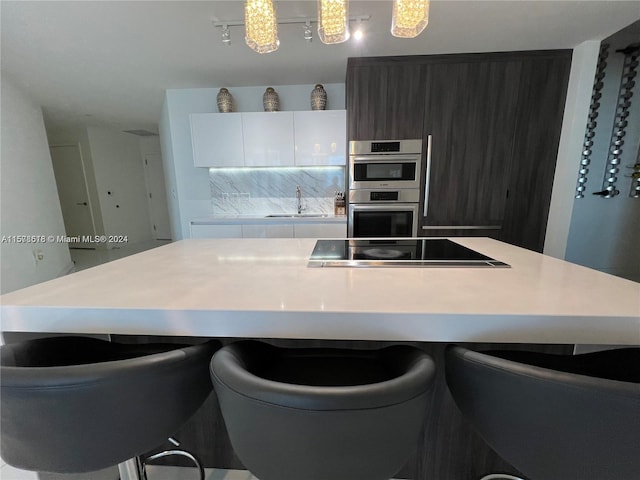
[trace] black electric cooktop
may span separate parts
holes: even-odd
[[[432,238],[390,238],[382,239],[318,240],[307,265],[313,267],[510,267],[505,263],[491,258],[448,239]]]

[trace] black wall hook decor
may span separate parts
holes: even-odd
[[[600,102],[602,95],[601,91],[604,85],[604,79],[606,72],[609,44],[601,44],[593,87],[591,100],[581,156],[579,171],[579,176],[577,182],[575,198],[579,199],[584,197],[584,193],[586,189],[587,176],[589,172],[589,167],[594,144],[595,130],[597,126],[597,118],[599,114]]]
[[[623,150],[624,140],[629,122],[628,117],[629,117],[633,94],[633,89],[635,85],[635,79],[639,62],[638,57],[640,50],[640,44],[632,44],[622,49],[616,51],[625,55],[619,89],[618,99],[610,141],[609,149],[603,182],[603,188],[601,193],[605,191],[609,193],[602,195],[605,198],[611,198],[618,195],[620,192],[617,187],[618,177]]]

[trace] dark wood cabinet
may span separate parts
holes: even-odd
[[[515,121],[516,128],[508,187],[509,197],[506,203],[502,229],[495,238],[542,253],[544,243],[562,124],[570,67],[571,54],[566,52],[530,58],[522,62],[522,73],[520,77],[518,108]]]
[[[371,65],[359,65],[359,59],[350,58],[346,82],[347,95],[346,102],[348,111],[355,113],[347,116],[347,139],[352,140],[368,140],[413,139],[422,138],[424,117],[424,101],[426,93],[425,71],[420,63],[412,62],[401,57],[391,57]]]
[[[428,208],[420,226],[500,226],[503,220],[508,179],[514,140],[519,78],[521,66],[519,61],[486,61],[482,60],[450,63],[434,63],[426,66],[429,80],[429,89],[426,96],[424,136],[432,136],[430,178],[423,178],[424,183],[429,182],[428,194]]]
[[[419,230],[423,236],[453,235],[452,231],[464,235],[485,235],[542,252],[571,58],[570,50],[397,57],[349,58],[346,87],[348,140],[424,138],[423,170],[421,180],[424,189],[428,180],[428,201],[425,209],[423,189],[420,207],[422,213]],[[431,137],[431,159],[428,179],[426,158],[427,140]]]

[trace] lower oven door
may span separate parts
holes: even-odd
[[[348,237],[416,237],[418,228],[418,203],[397,203],[395,204],[349,204],[348,211]]]

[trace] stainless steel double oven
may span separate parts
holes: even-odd
[[[349,178],[348,233],[349,237],[417,237],[420,194],[420,178],[422,163],[422,139],[407,140],[367,141],[351,141],[349,145]],[[430,159],[428,142],[427,147],[427,168]]]

